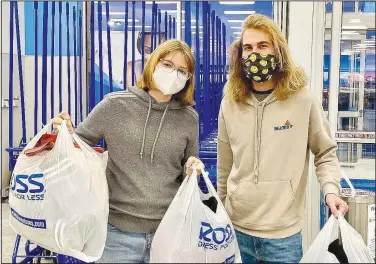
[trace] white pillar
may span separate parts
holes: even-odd
[[[288,41],[294,61],[300,66],[304,68],[309,80],[309,87],[322,101],[323,79],[324,34],[325,32],[325,2],[289,2],[288,33]],[[307,186],[306,201],[305,224],[303,228],[303,249],[306,250],[316,237],[320,229],[320,189],[315,174],[315,169],[313,165],[313,158],[311,155],[309,175]]]
[[[331,39],[330,74],[329,100],[329,120],[331,132],[334,138],[334,136],[337,130],[338,106],[338,97],[340,86],[339,78],[340,76],[340,53],[341,31],[342,9],[342,2],[338,1],[333,1],[332,18],[331,23],[332,34]]]
[[[177,24],[176,26],[177,34],[176,36],[178,40],[181,40],[182,38],[182,7],[183,3],[180,1],[178,2],[177,3],[177,19],[176,17]]]

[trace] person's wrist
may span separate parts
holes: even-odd
[[[326,206],[328,206],[327,202],[327,198],[331,196],[337,197],[339,196],[335,193],[327,193],[325,196],[325,200],[324,198]]]

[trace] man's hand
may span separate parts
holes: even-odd
[[[341,199],[341,198],[334,194],[327,194],[325,198],[326,205],[330,208],[331,211],[334,216],[338,216],[338,210],[343,216],[348,212],[349,208],[349,207],[346,202]]]

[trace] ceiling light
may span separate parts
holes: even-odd
[[[358,45],[353,45],[353,48],[364,48],[368,45],[364,44],[356,44]]]
[[[235,26],[230,28],[234,29],[242,29],[242,27],[241,27],[240,27]]]
[[[136,25],[135,28],[142,28],[142,25]],[[146,25],[143,27],[147,28],[151,28],[151,26],[146,26]],[[128,28],[132,28],[132,26],[128,26]]]
[[[229,23],[241,23],[245,20],[228,20]]]
[[[161,13],[167,12],[168,13],[177,13],[177,10],[161,10]],[[183,10],[180,12],[185,13],[185,11]]]
[[[109,12],[109,15],[124,15],[127,13],[125,12]],[[102,12],[102,15],[106,15],[106,12]]]
[[[224,14],[229,15],[237,15],[246,14],[250,15],[251,14],[255,14],[255,11],[248,10],[250,11],[224,11]]]
[[[124,19],[111,19],[111,21],[117,22],[121,22],[126,20]],[[133,19],[128,19],[128,22],[133,22]],[[137,19],[135,19],[135,22],[139,22],[139,20]]]
[[[157,1],[154,3],[159,4],[177,4],[177,2],[171,2],[165,1],[167,2],[163,1]],[[153,4],[153,1],[146,1],[146,4],[150,5]]]
[[[361,19],[357,18],[355,19],[349,19],[349,23],[361,23]]]
[[[191,20],[192,23],[196,22],[195,18],[194,20]],[[182,20],[182,23],[186,22],[184,21],[186,20]]]
[[[358,25],[360,26],[342,26],[343,29],[365,29],[366,31],[367,27],[366,26],[362,26]]]
[[[233,32],[233,34],[241,34],[243,32]]]
[[[256,3],[253,1],[220,1],[219,3],[222,5],[252,5]]]
[[[359,35],[359,33],[354,31],[344,31],[340,34],[345,35]]]
[[[196,26],[194,25],[190,27],[196,29]],[[200,25],[199,28],[203,28],[204,27]],[[182,28],[185,28],[185,26],[182,26]]]

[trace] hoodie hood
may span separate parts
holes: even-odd
[[[249,96],[246,100],[246,104],[253,106],[262,105],[268,105],[276,101],[277,101],[277,97],[275,95],[275,89],[264,101],[260,102],[257,99],[253,93],[251,91]]]

